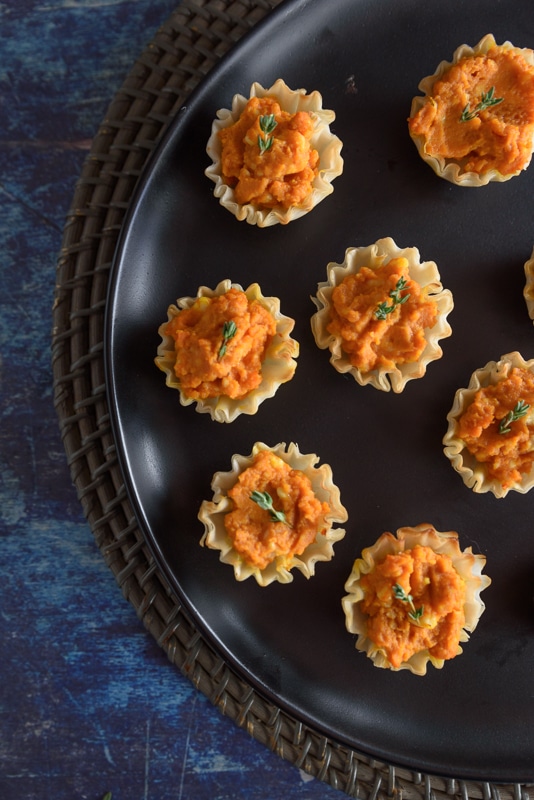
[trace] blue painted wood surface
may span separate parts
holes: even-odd
[[[250,800],[341,798],[341,792],[308,778],[255,741],[226,718],[169,663],[121,593],[96,546],[70,480],[53,404],[50,347],[55,271],[64,222],[85,157],[108,104],[151,37],[177,5],[177,0],[0,0],[0,524],[2,598],[0,652],[0,800],[99,800],[110,790],[114,800],[223,800],[240,797]]]

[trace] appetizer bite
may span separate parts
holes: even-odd
[[[333,483],[331,467],[326,464],[316,466],[320,459],[314,454],[301,454],[297,445],[281,443],[272,448],[258,441],[249,456],[233,455],[231,472],[216,472],[212,480],[213,499],[202,503],[198,516],[206,528],[200,544],[220,551],[220,561],[233,566],[236,580],[241,581],[253,576],[262,588],[273,582],[288,583],[293,580],[292,569],[299,569],[307,579],[314,574],[316,561],[330,561],[334,554],[332,545],[344,537],[346,531],[333,525],[347,521],[347,512],[341,503],[339,490]]]
[[[527,309],[530,319],[534,321],[534,248],[530,258],[524,263],[525,278],[526,280],[523,294],[527,307]]]
[[[329,129],[336,113],[322,108],[322,97],[317,90],[308,95],[304,89],[292,90],[280,78],[270,88],[264,88],[258,83],[252,83],[249,100],[238,93],[234,96],[231,109],[218,109],[207,146],[207,152],[213,162],[204,172],[216,184],[214,192],[220,203],[239,219],[263,228],[278,223],[285,224],[307,213],[333,191],[332,180],[343,172],[342,143]]]
[[[295,320],[281,314],[279,298],[263,296],[258,284],[252,284],[244,291],[240,285],[225,279],[213,290],[203,286],[199,288],[196,297],[183,297],[168,308],[168,320],[158,328],[161,340],[154,363],[166,374],[166,385],[179,391],[181,404],[186,406],[196,402],[196,411],[209,414],[217,422],[231,422],[240,414],[255,414],[261,402],[274,395],[280,385],[290,380],[294,375],[299,348],[298,342],[290,337]]]
[[[326,281],[319,284],[316,298],[311,298],[319,310],[312,316],[311,325],[317,347],[331,351],[330,363],[341,373],[350,373],[360,385],[370,384],[379,390],[401,392],[409,380],[422,377],[431,361],[441,358],[442,354],[438,341],[452,334],[446,317],[453,308],[452,293],[442,287],[437,266],[434,262],[421,262],[418,248],[399,248],[391,238],[383,238],[371,246],[346,249],[344,263],[328,263]]]
[[[445,454],[468,487],[477,493],[491,492],[498,498],[504,497],[511,490],[526,494],[534,484],[534,359],[526,362],[517,351],[502,356],[498,362],[490,361],[482,368],[474,372],[467,388],[458,389],[455,395],[453,406],[447,417],[448,428],[443,440]]]
[[[517,175],[529,165],[534,147],[534,50],[514,47],[509,41],[497,46],[493,35],[487,34],[474,48],[462,44],[454,53],[452,62],[442,61],[434,74],[421,80],[419,87],[425,96],[413,98],[409,120],[409,131],[420,155],[440,177],[462,186],[480,186],[492,181],[505,181]]]
[[[388,532],[382,534],[374,545],[363,550],[361,558],[355,560],[352,571],[345,585],[347,595],[341,600],[348,631],[358,636],[355,647],[371,658],[375,666],[396,671],[406,669],[418,675],[425,675],[429,661],[435,668],[443,668],[444,662],[462,653],[461,642],[466,642],[478,623],[485,606],[479,594],[492,581],[481,573],[487,559],[481,555],[473,555],[471,547],[461,552],[457,532],[439,532],[432,525],[422,524],[417,526],[400,528],[395,536]]]

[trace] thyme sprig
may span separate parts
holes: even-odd
[[[478,116],[479,113],[487,108],[501,103],[505,98],[494,98],[495,87],[493,85],[488,91],[482,93],[480,101],[471,112],[470,108],[470,104],[468,103],[463,110],[460,119],[461,122],[471,121],[473,119]]]
[[[218,352],[218,360],[222,359],[226,353],[227,348],[227,344],[230,339],[234,337],[237,331],[237,325],[233,320],[229,320],[224,322],[222,333],[223,340]]]
[[[269,114],[267,115],[260,115],[259,122],[260,129],[265,136],[258,135],[258,146],[262,155],[272,147],[274,139],[271,135],[276,127],[278,125],[274,114]]]
[[[408,603],[411,609],[408,613],[408,617],[417,624],[419,624],[424,613],[424,605],[416,609],[413,601],[413,597],[409,594],[407,594],[401,585],[397,583],[393,587],[393,593],[395,597],[403,602]]]
[[[272,521],[288,524],[286,518],[285,513],[281,511],[277,511],[273,506],[273,501],[271,495],[267,492],[262,492],[255,490],[250,494],[250,498],[253,502],[257,503],[260,508],[269,512]]]
[[[519,400],[516,405],[501,421],[499,427],[499,434],[506,434],[510,433],[510,424],[525,416],[530,406],[522,400]]]
[[[380,320],[385,320],[388,314],[392,313],[396,308],[397,306],[406,302],[410,296],[409,292],[401,296],[401,292],[406,288],[407,284],[406,278],[402,277],[397,281],[396,288],[392,290],[388,293],[393,303],[389,304],[387,300],[380,303],[375,311],[376,318]]]

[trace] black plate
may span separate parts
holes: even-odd
[[[523,300],[524,266],[534,244],[532,209],[534,167],[508,182],[475,189],[456,187],[438,178],[420,158],[408,135],[406,120],[419,81],[464,42],[475,45],[487,32],[522,47],[534,46],[534,7],[531,0],[474,0],[461,4],[436,0],[289,0],[251,33],[207,79],[178,116],[143,177],[122,234],[114,266],[108,308],[106,355],[113,422],[126,483],[140,524],[159,564],[207,637],[246,679],[276,704],[330,738],[388,762],[434,774],[491,781],[526,782],[534,779],[534,696],[531,673],[534,662],[534,534],[532,528],[533,495],[512,493],[502,500],[469,491],[443,454],[441,441],[456,388],[467,385],[472,371],[514,349],[534,358],[534,331]],[[462,656],[421,677],[378,669],[354,648],[354,638],[346,632],[340,602],[354,558],[385,531],[429,521],[439,530],[458,530],[461,544],[486,554],[492,585],[484,594],[487,609]],[[388,235],[400,246],[417,246],[424,260],[436,260],[445,286],[454,292],[453,337],[443,341],[444,358],[430,365],[425,379],[411,381],[401,395],[381,392],[339,375],[313,341],[309,320],[315,309],[309,298],[326,275],[327,261],[342,261],[346,247],[367,245]],[[232,568],[219,562],[218,553],[198,546],[203,530],[196,516],[216,470],[229,470],[232,453],[248,453],[258,439],[269,444],[293,441],[330,464],[350,516],[346,534],[332,562],[318,565],[316,576],[307,582],[298,572],[292,585],[261,588],[252,580],[236,583]],[[332,128],[344,143],[345,173],[334,182],[334,193],[303,219],[263,230],[237,221],[212,195],[213,184],[202,174],[208,163],[205,146],[217,108],[228,107],[235,92],[247,95],[253,80],[268,86],[280,76],[293,88],[317,89],[338,117]],[[182,406],[153,362],[159,340],[157,330],[171,301],[228,277],[244,286],[258,280],[264,293],[281,297],[282,312],[296,319],[295,336],[302,346],[295,378],[251,416],[225,426]]]

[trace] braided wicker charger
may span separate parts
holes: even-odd
[[[156,565],[138,527],[126,494],[110,426],[104,379],[103,346],[104,314],[109,274],[120,228],[135,186],[148,157],[176,112],[217,61],[255,24],[282,0],[184,0],[137,60],[123,86],[113,100],[93,142],[81,174],[67,218],[58,265],[53,320],[52,356],[55,404],[72,478],[95,539],[125,596],[132,604],[141,620],[180,671],[223,712],[248,731],[250,735],[298,767],[352,797],[374,800],[395,796],[410,798],[478,798],[500,800],[534,798],[534,791],[522,785],[493,785],[444,779],[390,766],[336,744],[270,704],[243,682],[200,635]]]

